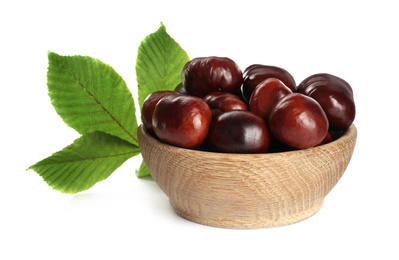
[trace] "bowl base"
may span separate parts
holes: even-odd
[[[198,215],[194,215],[178,206],[170,199],[170,204],[176,213],[183,218],[196,223],[208,226],[221,228],[240,229],[247,229],[268,228],[275,227],[284,226],[296,223],[307,219],[317,213],[321,208],[325,199],[322,200],[315,202],[313,206],[307,209],[300,212],[296,212],[293,214],[289,214],[283,215],[277,218],[265,218],[261,216],[255,216],[251,219],[240,219],[240,217],[227,219],[228,218],[214,218],[207,216]]]

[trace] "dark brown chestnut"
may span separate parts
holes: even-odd
[[[280,80],[289,88],[294,92],[296,88],[296,83],[293,76],[286,70],[282,68],[275,66],[266,65],[258,64],[253,64],[246,68],[243,73],[243,81],[241,89],[243,98],[248,102],[254,89],[259,83],[268,78],[276,78]]]
[[[211,108],[214,115],[229,111],[236,110],[248,110],[248,106],[247,105],[241,98],[234,94],[227,92],[218,91],[216,92],[212,92],[206,95],[203,99],[209,106]]]
[[[282,81],[276,78],[268,78],[257,85],[251,95],[249,102],[249,107],[250,111],[260,116],[266,120],[268,120],[269,115],[271,111],[279,100],[285,96],[289,94],[293,93],[291,89],[286,86]]]
[[[208,137],[206,143],[209,150],[214,152],[235,153],[262,153],[268,150],[270,143],[270,134],[265,122],[262,118],[248,111],[240,110],[233,110],[221,114],[214,118],[210,126]]]
[[[319,73],[310,76],[302,81],[297,88],[297,92],[302,93],[316,100],[321,106],[325,112],[328,118],[330,128],[337,130],[345,130],[352,124],[355,118],[356,112],[355,104],[352,89],[348,82],[334,75],[326,73]]]
[[[152,119],[153,129],[157,137],[163,142],[180,147],[194,149],[199,147],[203,143],[207,136],[212,117],[212,113],[209,107],[201,98],[192,96],[176,94],[166,96],[159,100],[155,108]]]
[[[153,133],[152,117],[156,105],[160,99],[168,95],[174,94],[178,94],[174,91],[166,90],[159,90],[161,91],[156,91],[148,95],[144,101],[142,106],[141,113],[141,117],[143,125],[145,128],[149,133]]]
[[[191,95],[202,97],[209,93],[216,91],[221,91],[233,93],[239,93],[243,78],[241,69],[231,58],[211,56],[209,57],[201,57],[195,58],[186,63],[182,72],[182,83],[187,92]]]
[[[318,102],[308,96],[298,93],[293,93],[284,97],[279,101],[271,112],[269,117],[268,124],[271,134],[278,140],[284,144],[297,149],[306,149],[320,144],[326,136],[328,131],[329,125],[327,117],[324,111]]]

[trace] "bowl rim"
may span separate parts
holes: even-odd
[[[294,150],[279,152],[251,153],[224,153],[208,151],[192,149],[180,147],[168,144],[161,141],[156,138],[148,132],[142,124],[139,127],[139,131],[142,131],[148,142],[161,148],[170,149],[177,151],[184,152],[190,152],[193,156],[197,154],[213,156],[211,155],[221,155],[242,157],[246,157],[250,156],[252,157],[256,156],[265,157],[280,156],[287,155],[287,156],[295,154],[312,152],[316,152],[319,150],[327,149],[335,145],[344,143],[352,139],[356,140],[357,136],[357,127],[352,123],[345,131],[340,137],[333,141],[328,143],[316,146],[310,148]]]

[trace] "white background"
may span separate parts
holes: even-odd
[[[1,116],[0,227],[0,259],[195,259],[331,259],[399,259],[398,244],[399,236],[397,148],[399,144],[397,131],[399,54],[398,28],[399,18],[395,1],[235,1],[156,1],[152,0],[130,1],[36,1],[2,1],[0,5],[0,110]],[[68,145],[79,136],[74,130],[66,126],[51,106],[47,93],[46,80],[48,49],[63,55],[89,55],[111,65],[125,80],[136,98],[135,61],[139,44],[144,37],[158,29],[160,22],[164,23],[168,32],[192,57],[213,55],[230,57],[243,68],[253,63],[260,63],[279,66],[288,70],[298,82],[314,72],[329,72],[345,79],[353,86],[357,107],[358,142],[351,162],[342,179],[327,197],[321,210],[311,218],[293,225],[271,229],[243,230],[220,229],[199,225],[180,218],[173,212],[166,197],[152,180],[139,179],[134,175],[141,157],[132,158],[115,171],[108,179],[77,195],[66,195],[52,189],[34,172],[25,170],[31,165]]]

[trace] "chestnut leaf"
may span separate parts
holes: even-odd
[[[101,132],[94,132],[83,135],[77,139],[70,145],[58,152],[28,168],[37,172],[47,183],[51,187],[63,193],[67,193],[74,194],[88,189],[98,182],[105,179],[128,159],[140,153],[138,147],[126,141],[114,136]]]
[[[138,178],[151,177],[151,175],[144,161],[142,160],[140,167],[136,170],[136,175]]]
[[[181,73],[184,66],[189,60],[189,56],[181,47],[167,32],[165,27],[161,22],[161,25],[157,31],[145,37],[139,46],[136,63],[136,78],[138,85],[138,97],[139,107],[141,108],[146,97],[152,92],[160,90],[174,90],[177,85],[181,82]]]
[[[62,56],[50,51],[48,57],[49,62],[47,76],[48,93],[52,104],[56,111],[64,121],[68,125],[73,128],[81,134],[85,134],[95,131],[101,131],[118,137],[138,146],[137,135],[138,124],[135,115],[135,105],[132,95],[125,82],[113,68],[97,59],[86,56]]]
[[[186,52],[167,32],[165,26],[161,23],[159,29],[155,32],[145,37],[139,47],[136,62],[136,78],[138,85],[138,99],[139,107],[141,108],[146,97],[153,92],[160,90],[174,90],[177,85],[181,82],[181,73],[184,66],[189,60],[189,56]],[[139,178],[151,176],[143,160],[136,173]]]
[[[64,193],[76,193],[89,189],[96,183],[105,179],[128,159],[140,153],[137,135],[138,124],[136,118],[135,104],[131,93],[122,77],[110,66],[97,59],[87,56],[62,56],[50,51],[48,57],[47,85],[49,97],[54,108],[64,122],[82,135],[70,145],[33,165],[28,168],[37,172],[51,187]],[[136,75],[138,86],[138,99],[140,109],[145,98],[154,91],[166,89],[172,90],[181,82],[181,72],[189,57],[179,44],[166,33],[165,28],[162,23],[157,32],[149,35],[144,39],[139,47],[136,66]],[[143,161],[137,172],[138,177],[151,176]]]

